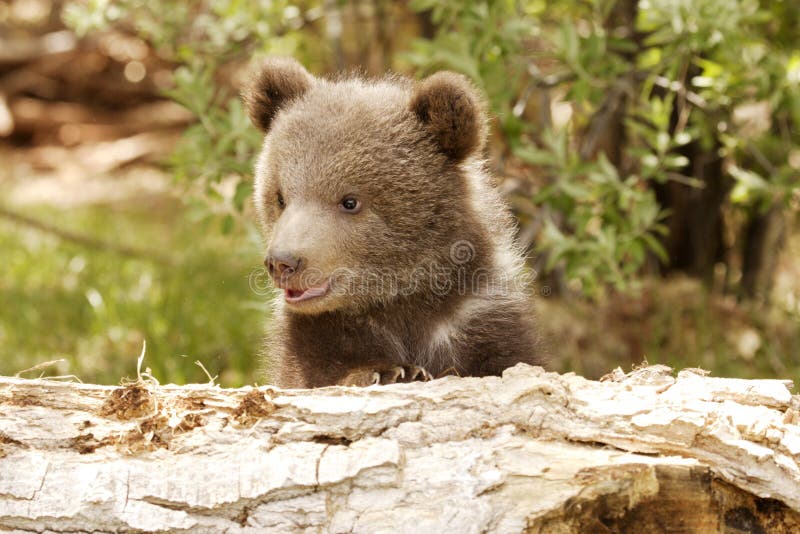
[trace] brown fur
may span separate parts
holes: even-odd
[[[477,97],[474,89],[471,84],[464,76],[449,72],[439,72],[422,81],[412,97],[410,107],[437,140],[444,153],[454,160],[461,160],[481,147],[486,137],[483,104]]]
[[[262,132],[267,132],[275,115],[282,107],[307,91],[311,86],[312,78],[306,70],[292,59],[284,58],[270,58],[263,62],[260,68],[243,92],[243,98],[251,120]]]
[[[459,74],[439,73],[417,84],[399,76],[372,81],[354,77],[331,80],[313,78],[295,61],[270,61],[254,77],[244,96],[253,122],[267,133],[256,169],[255,203],[268,241],[268,264],[292,265],[287,271],[272,270],[278,286],[301,289],[330,283],[329,293],[296,305],[278,297],[267,344],[272,382],[285,387],[313,387],[353,382],[352,377],[372,369],[395,380],[399,373],[383,373],[388,369],[404,368],[400,375],[416,374],[417,365],[435,376],[453,368],[459,375],[493,375],[518,362],[540,363],[529,297],[516,282],[523,264],[513,241],[513,221],[497,191],[492,186],[479,156],[486,138],[484,105],[471,84]],[[344,213],[339,203],[347,197],[359,199],[358,213]]]

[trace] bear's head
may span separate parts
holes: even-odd
[[[480,159],[486,136],[484,104],[471,84],[461,75],[443,71],[417,83],[398,76],[369,81],[356,76],[329,79],[315,78],[293,59],[271,58],[261,64],[242,94],[251,120],[266,136],[256,167],[254,202],[268,242],[265,263],[277,287],[281,288],[289,311],[313,314],[337,310],[354,312],[386,303],[403,294],[426,293],[444,269],[452,268],[453,243],[467,242],[473,257],[480,240],[475,234],[466,166]]]

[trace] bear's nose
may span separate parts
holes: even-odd
[[[270,251],[266,257],[264,263],[268,270],[271,277],[276,280],[281,280],[288,277],[300,271],[303,258],[299,258],[291,254],[281,251]]]

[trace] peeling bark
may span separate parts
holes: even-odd
[[[625,374],[618,370],[599,382],[520,365],[498,378],[445,378],[431,382],[355,389],[335,387],[312,390],[281,390],[269,387],[228,390],[206,385],[160,386],[139,383],[120,388],[0,377],[0,530],[35,531],[157,531],[234,532],[257,530],[328,532],[499,532],[658,531],[705,532],[729,529],[753,532],[799,531],[800,527],[800,400],[785,381],[722,379],[685,369],[675,379],[668,368],[656,365]]]

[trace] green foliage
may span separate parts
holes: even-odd
[[[498,115],[506,143],[518,157],[545,172],[549,183],[531,200],[542,207],[545,231],[539,243],[548,256],[547,267],[563,266],[566,276],[590,295],[608,284],[623,290],[635,281],[650,252],[666,263],[668,259],[659,239],[667,231],[660,222],[665,215],[654,198],[652,185],[675,181],[701,188],[704,184],[693,177],[684,148],[692,142],[711,152],[717,147],[735,184],[729,199],[735,205],[767,207],[775,202],[786,202],[800,190],[800,133],[800,58],[796,30],[800,17],[791,2],[742,0],[543,1],[529,2],[422,0],[410,4],[415,10],[429,10],[438,31],[434,39],[416,41],[411,59],[420,67],[457,69],[472,77],[487,91],[493,112]],[[525,104],[537,91],[568,105],[572,116],[563,125],[524,120]],[[754,132],[747,122],[735,119],[757,103],[765,105],[768,126]],[[616,144],[621,154],[610,161]]]
[[[661,0],[652,2],[639,12],[638,30],[649,33],[643,44],[651,47],[647,53],[660,59],[658,63],[646,66],[649,77],[659,75],[677,77],[684,71],[681,81],[696,98],[689,111],[689,130],[707,145],[718,141],[722,146],[722,153],[729,161],[728,171],[736,184],[731,196],[733,203],[745,206],[785,201],[798,188],[800,165],[788,163],[790,156],[800,140],[796,126],[800,117],[800,81],[796,73],[800,63],[797,54],[798,36],[791,33],[800,21],[796,6],[791,9],[792,2],[743,0],[732,3],[725,0],[710,0],[677,3]],[[753,119],[763,118],[764,125],[754,127]]]
[[[622,180],[617,170],[603,154],[595,161],[584,161],[568,148],[566,132],[547,131],[543,137],[544,148],[540,149],[523,146],[516,151],[518,156],[545,169],[559,179],[543,187],[533,200],[537,203],[547,206],[564,217],[566,227],[573,229],[570,233],[563,232],[550,216],[546,216],[544,233],[540,246],[549,253],[545,267],[550,270],[559,263],[564,263],[568,279],[578,281],[586,294],[594,294],[601,289],[595,284],[610,283],[617,289],[625,289],[644,261],[649,249],[666,260],[666,253],[653,234],[657,232],[663,234],[667,231],[658,221],[661,215],[652,191],[638,187],[640,180],[634,174]]]

